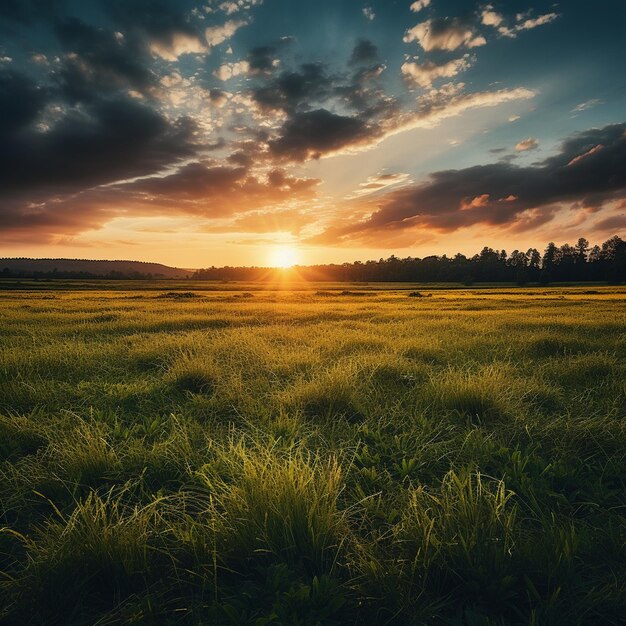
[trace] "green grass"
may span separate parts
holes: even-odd
[[[327,624],[456,624],[461,625],[620,624],[626,611],[626,289],[618,287],[447,289],[434,285],[253,284],[36,282],[0,291],[0,622],[8,624]],[[199,297],[158,297],[178,292]],[[417,289],[427,298],[408,297]]]

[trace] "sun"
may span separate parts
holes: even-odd
[[[289,246],[280,246],[272,249],[270,261],[272,267],[281,268],[290,268],[298,263],[298,253],[295,247]]]

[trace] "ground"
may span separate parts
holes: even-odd
[[[0,288],[0,593],[0,621],[10,624],[178,623],[201,624],[618,624],[626,610],[626,364],[626,287],[504,287],[448,289],[440,285],[257,284],[178,282],[2,281]]]

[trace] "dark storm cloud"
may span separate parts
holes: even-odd
[[[315,179],[300,179],[290,176],[283,170],[275,169],[268,174],[266,183],[262,183],[244,166],[227,166],[214,162],[206,163],[196,162],[185,165],[171,175],[150,177],[116,186],[125,192],[135,192],[164,197],[182,199],[220,199],[226,205],[233,202],[233,198],[229,193],[247,191],[251,193],[272,190],[302,189],[318,183]]]
[[[116,24],[131,31],[140,31],[166,45],[172,43],[172,39],[175,34],[182,34],[200,40],[201,35],[198,29],[189,19],[181,3],[174,0],[134,0],[130,2],[126,0],[109,0],[103,3],[103,7]]]
[[[25,76],[12,70],[0,71],[0,151],[2,151],[2,146],[8,139],[7,135],[16,133],[35,122],[44,108],[50,95],[46,89],[39,87]]]
[[[317,179],[294,177],[281,170],[272,170],[266,177],[253,173],[247,166],[225,165],[217,161],[192,162],[165,176],[153,176],[101,189],[100,194],[105,203],[132,207],[135,214],[145,212],[149,214],[190,215],[202,218],[225,218],[260,210],[275,209],[283,203],[309,198],[319,183]]]
[[[177,0],[94,0],[93,2],[73,3],[101,11],[121,31],[132,36],[141,35],[147,44],[151,42],[159,44],[165,49],[175,48],[176,37],[183,37],[197,42],[198,47],[204,46],[204,38],[197,23],[189,19],[188,11],[190,7]],[[52,25],[61,20],[76,9],[69,0],[1,0],[0,5],[0,25],[3,17],[7,26],[10,22],[28,24],[39,21]]]
[[[88,230],[98,228],[113,216],[110,208],[104,206],[98,207],[86,206],[78,202],[70,203],[65,203],[50,210],[45,209],[44,200],[32,202],[14,198],[9,201],[3,198],[0,202],[0,241],[7,242],[48,243],[54,240],[55,235],[71,235]]]
[[[321,63],[302,64],[297,70],[286,70],[251,90],[251,98],[265,111],[278,110],[289,114],[310,110],[321,104],[331,100],[339,100],[349,104],[357,109],[375,105],[378,100],[377,94],[364,90],[364,83],[379,76],[385,68],[382,64],[376,63],[367,67],[360,67],[352,74],[337,74],[329,73],[325,65]]]
[[[609,201],[626,197],[626,124],[618,124],[579,133],[565,140],[558,154],[533,166],[523,167],[505,162],[437,172],[424,184],[405,188],[388,194],[379,205],[378,209],[365,221],[350,226],[331,228],[317,239],[327,242],[380,231],[419,227],[450,231],[480,223],[521,229],[532,228],[551,219],[558,203],[577,203],[581,206],[596,210]]]
[[[358,118],[338,115],[324,109],[318,109],[313,111],[294,114],[281,128],[279,138],[269,141],[270,151],[276,157],[297,161],[302,161],[312,158],[317,158],[323,154],[335,151],[345,147],[365,141],[371,135],[367,124]]]
[[[612,216],[607,218],[600,221],[595,224],[595,229],[602,231],[610,231],[612,232],[625,229],[626,227],[626,216],[622,214],[623,215]]]
[[[126,36],[89,25],[75,18],[61,21],[55,29],[66,55],[61,75],[62,88],[70,101],[89,100],[102,91],[126,87],[144,93],[156,84],[155,75],[148,69],[145,51],[138,41]]]
[[[384,120],[397,112],[396,101],[381,91],[368,85],[382,73],[385,67],[379,64],[369,67],[359,67],[354,73],[330,74],[323,64],[302,64],[296,71],[286,70],[251,90],[251,98],[264,112],[281,111],[287,118],[273,133],[268,142],[269,155],[282,161],[288,160],[300,162],[319,157],[353,146],[360,146],[373,142],[384,134]],[[346,108],[353,110],[353,115],[345,114]],[[342,113],[336,112],[339,107]]]
[[[248,151],[241,150],[233,153],[227,157],[227,161],[232,164],[246,167],[250,167],[254,164],[254,159]]]
[[[151,176],[132,181],[85,189],[79,193],[32,201],[32,196],[20,202],[18,195],[9,203],[0,202],[0,239],[8,242],[25,241],[32,243],[53,242],[58,235],[72,235],[98,228],[115,217],[136,216],[192,216],[203,220],[218,218],[222,219],[257,211],[277,211],[284,202],[288,207],[292,202],[311,198],[320,180],[294,177],[275,169],[265,178],[252,174],[247,167],[229,166],[214,161],[190,163],[167,175]],[[304,217],[281,210],[282,218],[277,217],[274,221],[279,230],[287,228],[291,231],[304,222]],[[218,228],[201,226],[201,230],[220,232],[237,231],[239,227],[225,226]],[[267,213],[257,215],[262,224],[269,223]],[[251,224],[244,219],[240,224]]]
[[[147,178],[123,185],[123,190],[170,197],[175,196],[179,197],[196,198],[212,194],[221,194],[232,190],[235,185],[243,180],[247,174],[247,169],[243,167],[232,167],[216,165],[208,166],[198,163],[191,163],[181,168],[177,172],[167,176]]]
[[[308,63],[300,66],[299,71],[284,71],[280,75],[261,86],[254,89],[251,94],[254,101],[263,109],[275,110],[292,111],[302,107],[309,107],[312,102],[325,100],[333,94],[335,79],[328,75],[323,64],[317,63]]]
[[[378,49],[375,44],[366,39],[359,39],[354,48],[350,60],[350,65],[371,64],[378,60],[379,56],[378,53]]]
[[[6,165],[0,171],[0,185],[5,191],[47,189],[80,189],[85,186],[113,182],[120,177],[129,178],[154,172],[182,157],[192,155],[195,150],[191,140],[192,124],[186,118],[172,124],[154,110],[131,99],[97,100],[78,110],[69,110],[50,130],[41,130],[32,126],[7,133],[0,147],[0,160]]]
[[[67,4],[67,0],[3,0],[0,3],[0,18],[26,24],[37,21],[42,21],[49,20],[63,14],[64,8]],[[0,19],[0,29],[2,23]]]
[[[258,73],[270,73],[274,68],[274,62],[276,58],[277,50],[274,46],[261,46],[251,49],[248,55],[249,71],[251,74]]]

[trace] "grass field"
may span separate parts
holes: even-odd
[[[427,286],[309,285],[280,290],[256,285],[55,283],[5,284],[0,301],[0,622],[8,624],[117,624],[121,623],[294,625],[369,624],[619,624],[626,609],[626,287],[439,289]]]

